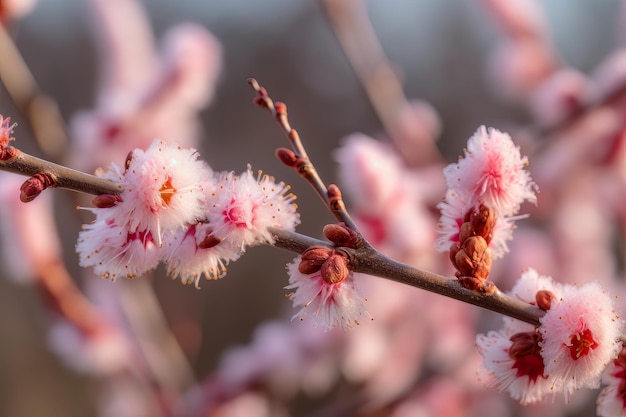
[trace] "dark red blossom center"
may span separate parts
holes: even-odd
[[[517,369],[516,377],[528,376],[530,382],[535,383],[539,377],[543,377],[544,373],[544,366],[543,359],[539,353],[534,353],[517,358],[514,362],[513,369]]]
[[[509,355],[514,361],[512,368],[517,370],[516,377],[528,376],[530,382],[535,383],[538,378],[544,376],[544,363],[540,353],[541,348],[539,346],[540,335],[534,332],[524,332],[513,335],[510,339],[512,344],[509,350]]]
[[[573,360],[577,360],[582,357],[588,354],[590,350],[594,349],[598,347],[598,343],[593,339],[593,335],[590,329],[586,329],[581,332],[575,334],[571,336],[569,349],[571,356]]]

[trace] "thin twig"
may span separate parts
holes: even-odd
[[[339,222],[343,222],[350,228],[356,232],[358,232],[356,225],[349,215],[341,199],[341,194],[338,190],[338,186],[327,187],[319,175],[315,167],[308,157],[306,150],[296,130],[292,128],[288,120],[287,107],[283,102],[274,102],[264,87],[260,86],[256,79],[250,78],[247,83],[258,93],[253,102],[261,107],[266,109],[270,112],[289,141],[295,153],[295,159],[291,167],[295,169],[302,178],[309,183],[332,213]]]
[[[123,190],[120,186],[111,181],[78,171],[41,159],[35,157],[20,151],[12,147],[14,156],[6,160],[0,160],[0,170],[6,171],[28,176],[32,176],[36,174],[46,173],[51,174],[55,181],[54,187],[62,188],[89,194],[99,195],[102,194],[118,194]]]

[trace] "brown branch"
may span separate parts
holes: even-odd
[[[19,150],[13,147],[9,147],[11,157],[4,160],[0,159],[0,170],[2,170],[31,177],[37,174],[47,174],[53,181],[51,188],[57,187],[94,195],[107,194],[118,194],[122,191],[121,187],[111,181],[78,171],[41,159],[34,157]]]
[[[462,287],[456,279],[448,278],[401,263],[389,258],[370,248],[339,248],[349,256],[350,262],[350,267],[353,271],[383,278],[432,292],[477,306],[510,317],[538,326],[540,318],[544,315],[544,311],[532,305],[515,299],[497,290],[491,294],[478,294]],[[299,234],[278,229],[272,229],[271,231],[275,240],[273,246],[299,253],[312,246],[318,246],[333,247],[330,243],[314,239]]]

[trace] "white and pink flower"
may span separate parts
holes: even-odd
[[[494,227],[490,245],[493,251],[493,259],[501,257],[508,251],[507,243],[512,237],[516,216],[523,201],[536,202],[536,185],[532,182],[529,172],[524,169],[528,163],[527,158],[521,156],[520,149],[514,144],[509,135],[492,128],[481,126],[468,142],[464,157],[444,168],[448,189],[445,199],[437,206],[441,211],[439,226],[440,236],[435,245],[440,252],[449,250],[451,244],[459,244],[459,231],[469,212],[483,205],[494,211],[497,220]]]
[[[238,177],[232,172],[225,172],[220,174],[212,191],[207,195],[206,210],[207,219],[213,230],[213,236],[224,240],[233,247],[243,251],[248,246],[263,243],[269,243],[273,241],[269,228],[274,227],[293,231],[300,220],[294,203],[295,195],[288,193],[289,187],[282,182],[278,183],[272,177],[260,174],[256,179],[250,168]]]
[[[546,368],[546,373],[555,379],[555,388],[569,394],[582,387],[598,388],[602,373],[608,364],[618,355],[621,345],[618,338],[624,325],[614,307],[613,298],[594,282],[579,287],[567,286],[560,301],[554,302],[541,321],[540,329],[542,353]]]
[[[362,317],[368,315],[365,305],[365,300],[356,286],[352,271],[343,279],[338,282],[331,283],[324,279],[320,271],[310,274],[304,274],[298,270],[302,258],[299,256],[286,266],[289,274],[289,285],[284,288],[294,291],[288,296],[295,307],[301,307],[300,311],[294,315],[292,319],[312,320],[313,325],[322,325],[326,331],[336,327],[348,328],[358,325]]]

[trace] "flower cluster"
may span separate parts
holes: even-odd
[[[519,148],[515,146],[509,135],[492,128],[487,129],[482,125],[468,142],[464,157],[444,169],[448,190],[444,200],[437,206],[441,211],[439,226],[440,236],[436,243],[436,248],[440,251],[450,251],[452,262],[458,271],[457,276],[462,284],[467,288],[484,292],[490,292],[494,289],[484,282],[490,271],[492,258],[498,258],[504,255],[508,250],[506,241],[511,240],[515,217],[524,201],[536,202],[535,185],[531,180],[529,173],[524,169],[528,162],[526,157],[522,157]]]
[[[164,260],[169,275],[174,278],[180,277],[183,283],[198,283],[202,274],[212,280],[224,276],[226,264],[239,258],[247,246],[272,242],[269,227],[293,230],[300,220],[293,201],[295,197],[284,183],[276,183],[273,178],[260,173],[256,178],[249,169],[240,176],[231,173],[214,173],[207,164],[199,160],[196,150],[183,148],[157,140],[146,150],[134,150],[128,156],[124,169],[114,164],[100,176],[118,183],[123,191],[118,195],[101,195],[94,199],[95,208],[88,208],[97,216],[93,222],[83,227],[77,245],[81,266],[92,267],[97,274],[113,280],[121,276],[133,278],[153,269]]]
[[[564,392],[566,397],[581,388],[598,388],[603,370],[619,353],[622,344],[617,340],[624,325],[614,309],[613,300],[597,283],[590,283],[579,287],[554,283],[551,278],[539,275],[531,269],[525,272],[511,292],[511,296],[536,305],[546,311],[537,329],[531,325],[506,318],[503,329],[476,336],[478,348],[483,358],[482,374],[488,378],[488,384],[507,392],[514,398],[525,404],[537,402],[547,393]]]

